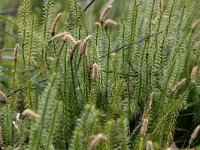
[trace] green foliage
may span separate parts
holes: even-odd
[[[174,142],[181,147],[190,147],[198,145],[200,138],[194,139],[193,143],[189,145],[190,136],[195,128],[200,122],[199,100],[200,96],[200,79],[198,71],[200,51],[198,25],[200,1],[159,0],[143,1],[137,0],[117,1],[95,1],[85,13],[77,0],[73,0],[62,2],[63,7],[57,8],[61,5],[58,1],[44,0],[39,13],[33,6],[33,0],[20,0],[18,16],[0,15],[0,25],[2,25],[0,32],[1,39],[5,39],[4,44],[0,44],[0,97],[0,130],[0,148],[5,149],[15,148],[35,150],[42,149],[65,149],[76,150],[95,149],[110,150],[117,149],[124,150],[135,149],[144,150],[147,141],[152,141],[155,148],[166,149]],[[14,52],[5,50],[7,45],[14,47],[19,42],[20,49],[15,48]],[[54,16],[62,11],[61,19],[55,22]],[[56,36],[52,31],[52,26],[56,26]],[[60,38],[55,37],[61,33],[65,33]],[[32,111],[26,115],[26,110]],[[112,10],[105,11],[107,8]]]
[[[58,108],[58,101],[56,98],[56,91],[57,93],[55,86],[56,75],[53,75],[53,77],[50,82],[45,89],[44,94],[38,104],[38,114],[40,114],[40,117],[32,128],[31,134],[30,147],[29,149],[40,149],[38,148],[45,149],[52,149],[52,136],[54,128],[55,120],[59,106]]]

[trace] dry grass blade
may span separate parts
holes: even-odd
[[[99,134],[95,136],[94,136],[89,148],[89,150],[96,150],[98,145],[100,142],[100,141],[107,140],[107,139],[103,134]]]

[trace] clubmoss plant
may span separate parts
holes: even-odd
[[[164,149],[169,148],[172,143],[181,148],[191,148],[199,145],[200,138],[198,137],[200,118],[200,92],[199,59],[200,53],[199,30],[199,14],[200,0],[142,0],[131,0],[123,1],[127,7],[122,8],[123,16],[117,8],[121,6],[122,1],[94,1],[84,10],[77,0],[65,1],[70,8],[61,11],[57,7],[58,2],[53,0],[43,0],[42,17],[34,13],[31,0],[21,0],[17,17],[13,17],[5,15],[0,15],[0,21],[5,27],[18,31],[13,33],[17,38],[12,42],[13,46],[12,53],[0,51],[0,148],[4,149],[13,148],[36,150],[42,149],[47,150],[61,149],[80,150],[111,150],[115,149],[126,150],[141,150]],[[1,74],[7,77],[1,82]],[[102,11],[93,13],[93,9],[99,11],[102,7]],[[196,125],[198,128],[192,133]]]

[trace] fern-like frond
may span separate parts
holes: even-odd
[[[29,149],[31,150],[35,150],[39,148],[46,149],[50,149],[54,148],[52,147],[53,141],[52,143],[52,138],[54,127],[56,117],[58,108],[58,102],[56,98],[56,88],[55,90],[56,82],[56,75],[53,75],[53,76],[46,88],[43,94],[42,98],[39,103],[38,113],[40,116],[33,125],[30,133],[31,135],[29,146]]]

